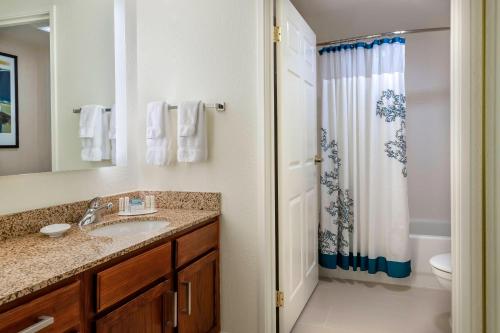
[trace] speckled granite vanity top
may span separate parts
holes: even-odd
[[[205,222],[220,215],[220,193],[208,193],[207,196],[213,195],[213,200],[218,201],[208,206],[202,206],[189,209],[193,205],[184,205],[183,209],[169,207],[170,205],[160,201],[159,212],[152,215],[128,217],[119,216],[115,213],[104,216],[100,224],[112,224],[126,221],[163,220],[170,222],[170,226],[157,230],[115,237],[95,237],[88,234],[86,230],[81,230],[72,220],[72,227],[64,237],[58,238],[50,238],[37,233],[30,233],[0,240],[0,305],[7,303],[57,282],[75,275],[110,260],[177,233],[191,227]],[[2,223],[0,216],[0,228]]]

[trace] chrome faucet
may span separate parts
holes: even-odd
[[[98,197],[91,200],[87,209],[84,215],[78,223],[78,226],[81,227],[94,223],[98,222],[100,217],[100,211],[104,209],[110,209],[114,206],[111,202],[103,205],[99,205],[99,201],[100,199]]]

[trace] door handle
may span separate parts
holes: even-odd
[[[323,162],[323,158],[321,156],[317,155],[316,155],[314,159],[314,163],[317,165],[321,164]]]
[[[38,317],[38,322],[18,332],[21,333],[34,333],[38,332],[54,323],[54,317],[48,316],[42,316]]]
[[[192,311],[191,302],[191,285],[192,285],[190,281],[186,282],[180,282],[181,284],[186,286],[187,292],[186,297],[187,309],[181,309],[181,312],[184,312],[188,314],[189,315],[191,315],[191,309]]]

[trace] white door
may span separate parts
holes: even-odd
[[[277,43],[278,93],[278,113],[277,117],[278,133],[278,214],[279,290],[284,292],[285,302],[279,313],[280,332],[290,332],[318,282],[318,227],[319,223],[318,204],[318,170],[315,164],[315,156],[317,152],[317,102],[316,79],[316,37],[314,33],[290,2],[289,0],[278,0],[277,23],[281,28],[282,34],[281,42]]]

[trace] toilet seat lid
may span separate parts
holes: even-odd
[[[430,259],[430,264],[435,268],[442,271],[446,272],[451,273],[452,269],[451,268],[451,253],[445,253],[447,254],[443,254],[437,255],[435,256]]]

